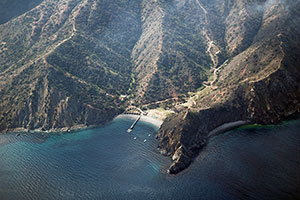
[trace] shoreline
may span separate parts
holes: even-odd
[[[11,129],[1,131],[0,134],[15,133],[24,133],[28,134],[33,133],[46,133],[44,134],[51,133],[71,133],[69,132],[77,131],[85,129],[94,128],[102,125],[94,125],[88,126],[84,124],[79,124],[71,127],[54,128],[47,130],[42,130],[41,128],[30,130],[25,128],[19,127]]]
[[[31,130],[21,127],[19,127],[11,129],[1,131],[0,134],[15,133],[27,133],[25,134],[38,133],[48,134],[55,133],[71,133],[71,132],[95,128],[100,127],[106,124],[111,122],[116,119],[123,119],[127,118],[134,119],[139,115],[129,114],[119,114],[112,119],[108,121],[101,124],[88,126],[84,124],[81,124],[75,125],[71,127],[53,128],[48,130],[42,130],[42,128]],[[159,129],[161,125],[164,122],[161,120],[152,118],[152,117],[142,115],[140,121],[142,121],[153,125]]]
[[[140,121],[152,124],[153,125],[159,129],[163,122],[163,120],[156,119],[151,117],[142,115],[140,119]],[[131,119],[135,119],[140,115],[130,114],[121,114],[117,116],[112,120],[117,119],[124,119],[128,118]]]

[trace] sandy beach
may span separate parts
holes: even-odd
[[[142,116],[140,120],[141,121],[149,123],[159,128],[163,122],[162,120],[157,119],[150,117],[146,116]],[[124,118],[137,119],[138,115],[130,114],[122,114],[117,116],[113,119]]]

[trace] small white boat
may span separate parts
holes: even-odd
[[[147,141],[145,138],[144,143]]]
[[[150,135],[152,134],[148,134],[148,137],[152,136]]]
[[[132,138],[135,140],[138,138],[136,137]]]

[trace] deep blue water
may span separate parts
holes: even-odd
[[[207,147],[205,147],[194,163],[188,169],[176,176],[171,176],[166,173],[167,168],[170,163],[170,159],[162,156],[156,152],[157,141],[154,137],[157,130],[154,126],[143,122],[139,122],[132,133],[128,134],[126,130],[134,120],[131,119],[117,119],[103,127],[66,134],[59,135],[55,134],[47,139],[38,134],[23,135],[8,134],[0,136],[0,200],[28,200],[36,200],[51,199],[55,200],[80,199],[187,199],[300,199],[300,121],[294,121],[278,126],[256,127],[247,127],[228,132],[213,139]]]

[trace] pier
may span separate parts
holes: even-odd
[[[127,131],[128,133],[132,131],[137,123],[140,119],[142,115],[143,114],[139,115],[139,116],[133,123]]]

